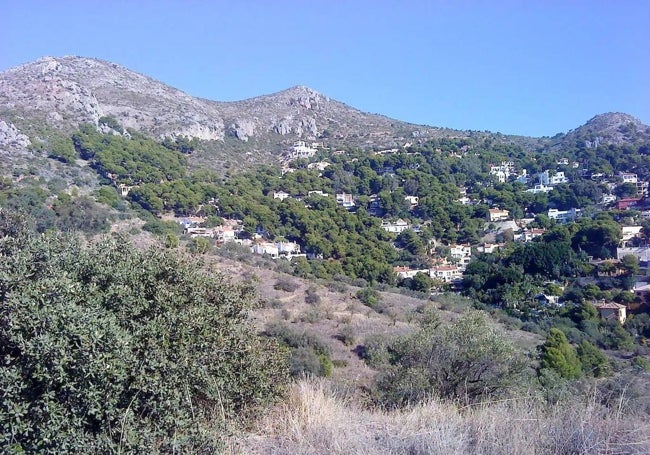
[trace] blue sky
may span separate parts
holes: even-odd
[[[279,91],[294,85],[304,85],[361,110],[419,124],[537,136],[552,135],[575,128],[597,114],[610,111],[630,113],[650,125],[650,0],[534,1],[465,1],[461,0],[401,1],[274,0],[202,1],[55,1],[5,0],[0,18],[0,71],[45,56],[79,55],[113,61],[199,97],[217,100],[236,100]]]

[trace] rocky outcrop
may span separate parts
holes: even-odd
[[[236,118],[233,122],[230,127],[233,135],[239,139],[245,142],[251,137],[255,135],[255,130],[256,124],[253,119],[245,118]]]
[[[28,148],[31,144],[30,139],[19,131],[13,124],[0,120],[0,148],[4,149],[11,148]]]

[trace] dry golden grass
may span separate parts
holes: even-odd
[[[559,454],[650,454],[650,426],[648,422],[623,416],[615,410],[606,409],[590,400],[575,399],[569,403],[547,406],[530,397],[461,408],[449,403],[433,401],[400,411],[369,410],[351,401],[337,397],[327,382],[306,380],[296,383],[287,400],[261,419],[256,428],[249,433],[232,437],[228,450],[232,454],[339,454],[343,455],[380,454],[486,454]]]

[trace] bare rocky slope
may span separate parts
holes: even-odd
[[[0,155],[5,159],[27,156],[30,143],[48,136],[54,131],[70,133],[82,122],[97,123],[102,116],[113,116],[124,126],[157,138],[168,136],[183,136],[204,140],[203,155],[199,154],[195,164],[201,165],[226,158],[236,162],[260,163],[275,158],[295,140],[317,140],[331,146],[394,147],[438,137],[490,136],[501,141],[512,142],[529,149],[543,149],[581,142],[590,144],[632,142],[650,137],[650,129],[635,118],[624,114],[605,114],[595,117],[584,126],[552,138],[529,138],[415,125],[377,115],[362,112],[304,86],[298,86],[277,93],[235,102],[219,102],[193,97],[179,90],[116,64],[96,59],[67,56],[63,57],[46,57],[0,73]]]

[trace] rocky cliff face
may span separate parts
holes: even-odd
[[[6,160],[19,156],[24,157],[28,155],[27,151],[31,143],[28,137],[20,132],[13,123],[8,123],[0,119],[0,156],[5,157]]]

